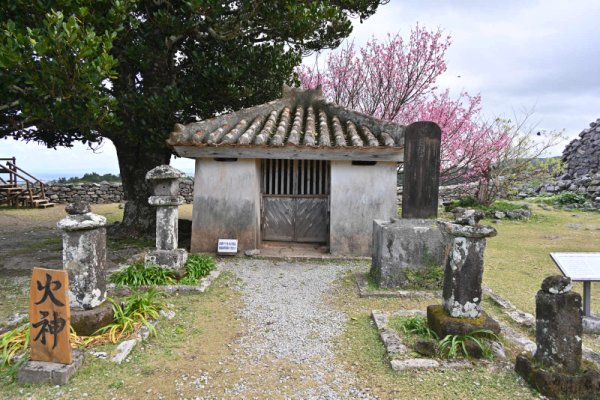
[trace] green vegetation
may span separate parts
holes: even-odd
[[[565,191],[558,194],[547,194],[541,195],[531,200],[536,203],[540,203],[550,205],[565,205],[584,204],[587,199],[583,194],[567,191]]]
[[[429,265],[424,268],[407,269],[405,272],[405,276],[410,287],[431,289],[442,288],[444,277],[444,267],[434,264],[433,265]]]
[[[145,292],[136,292],[124,299],[122,303],[109,298],[114,312],[114,322],[106,326],[99,329],[93,336],[100,335],[107,335],[111,342],[115,343],[131,334],[142,325],[146,326],[152,335],[156,335],[156,328],[151,324],[150,320],[157,320],[159,317],[159,311],[165,307],[163,303],[157,299],[157,293],[153,288]]]
[[[476,345],[481,351],[485,358],[491,358],[492,354],[489,346],[488,339],[498,340],[498,338],[492,331],[485,329],[478,329],[467,334],[457,335],[446,335],[438,344],[438,353],[441,357],[454,358],[461,356],[467,358],[470,356],[468,348],[470,343]]]
[[[404,317],[400,317],[390,320],[390,325],[395,329],[400,331],[404,333],[408,333],[424,337],[430,339],[438,339],[437,334],[432,330],[428,326],[426,317],[421,315],[416,315],[414,316]]]
[[[190,255],[185,266],[186,274],[178,281],[173,271],[153,264],[146,264],[142,261],[137,262],[118,271],[109,276],[109,282],[119,285],[138,286],[147,286],[176,284],[193,285],[197,284],[199,280],[215,268],[215,263],[213,257],[206,255]]]
[[[138,286],[165,285],[175,283],[176,281],[171,271],[154,264],[145,264],[144,261],[139,261],[129,266],[114,273],[109,276],[109,282],[119,285]]]
[[[479,202],[475,196],[467,196],[460,199],[452,201],[451,203],[445,206],[445,211],[450,212],[458,207],[475,209],[483,211],[487,217],[493,217],[493,214],[497,211],[505,212],[526,209],[529,207],[524,202],[519,203],[503,200],[495,200],[492,204],[488,205]]]
[[[205,276],[216,267],[215,263],[213,258],[207,255],[190,255],[187,260],[185,268],[186,268],[186,275],[180,280],[180,284],[193,285],[197,284],[200,279]]]
[[[4,368],[9,367],[16,355],[24,352],[28,349],[29,345],[30,334],[29,323],[27,323],[0,335],[0,349],[1,351],[0,368]]]
[[[86,173],[81,177],[74,177],[68,178],[62,177],[58,178],[56,182],[61,184],[68,183],[97,183],[105,181],[108,182],[121,182],[120,175],[116,175],[109,173],[101,175],[92,171],[91,173]]]

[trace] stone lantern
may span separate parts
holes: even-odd
[[[156,249],[148,253],[145,258],[145,264],[156,264],[162,267],[178,270],[184,266],[187,259],[187,250],[178,248],[178,206],[185,203],[185,199],[179,195],[179,180],[186,175],[184,173],[168,165],[161,165],[149,171],[146,175],[146,180],[155,186],[153,190],[154,195],[149,197],[149,204],[156,207]]]

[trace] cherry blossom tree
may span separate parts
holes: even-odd
[[[435,82],[446,69],[445,54],[451,43],[451,36],[444,36],[441,30],[431,31],[418,25],[411,30],[408,41],[397,34],[388,36],[386,41],[381,42],[373,38],[362,48],[357,50],[354,43],[350,43],[337,52],[328,53],[323,71],[317,67],[301,66],[295,70],[303,87],[314,88],[321,85],[325,97],[336,103],[379,118],[406,124],[421,120],[435,121],[442,129],[442,145],[441,182],[445,183],[468,179],[472,180],[485,179],[503,151],[510,143],[510,136],[502,124],[484,121],[481,117],[481,97],[462,92],[457,98],[452,98],[448,90],[440,90]]]

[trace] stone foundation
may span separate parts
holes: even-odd
[[[438,336],[441,339],[448,335],[462,335],[467,334],[475,330],[484,329],[489,330],[498,335],[501,329],[499,323],[490,317],[485,311],[481,311],[479,317],[475,318],[459,318],[451,317],[446,311],[442,305],[431,305],[427,307],[427,315],[428,327],[434,331]]]
[[[380,288],[393,288],[400,287],[407,283],[406,272],[410,270],[418,270],[423,271],[435,265],[441,266],[444,261],[445,244],[441,232],[434,220],[422,219],[392,219],[387,221],[375,220],[373,224],[373,235],[372,264],[370,273]]]

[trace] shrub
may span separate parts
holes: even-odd
[[[563,205],[574,204],[581,204],[585,203],[586,199],[586,198],[583,194],[567,191],[559,193],[556,199],[558,203],[559,204]]]

